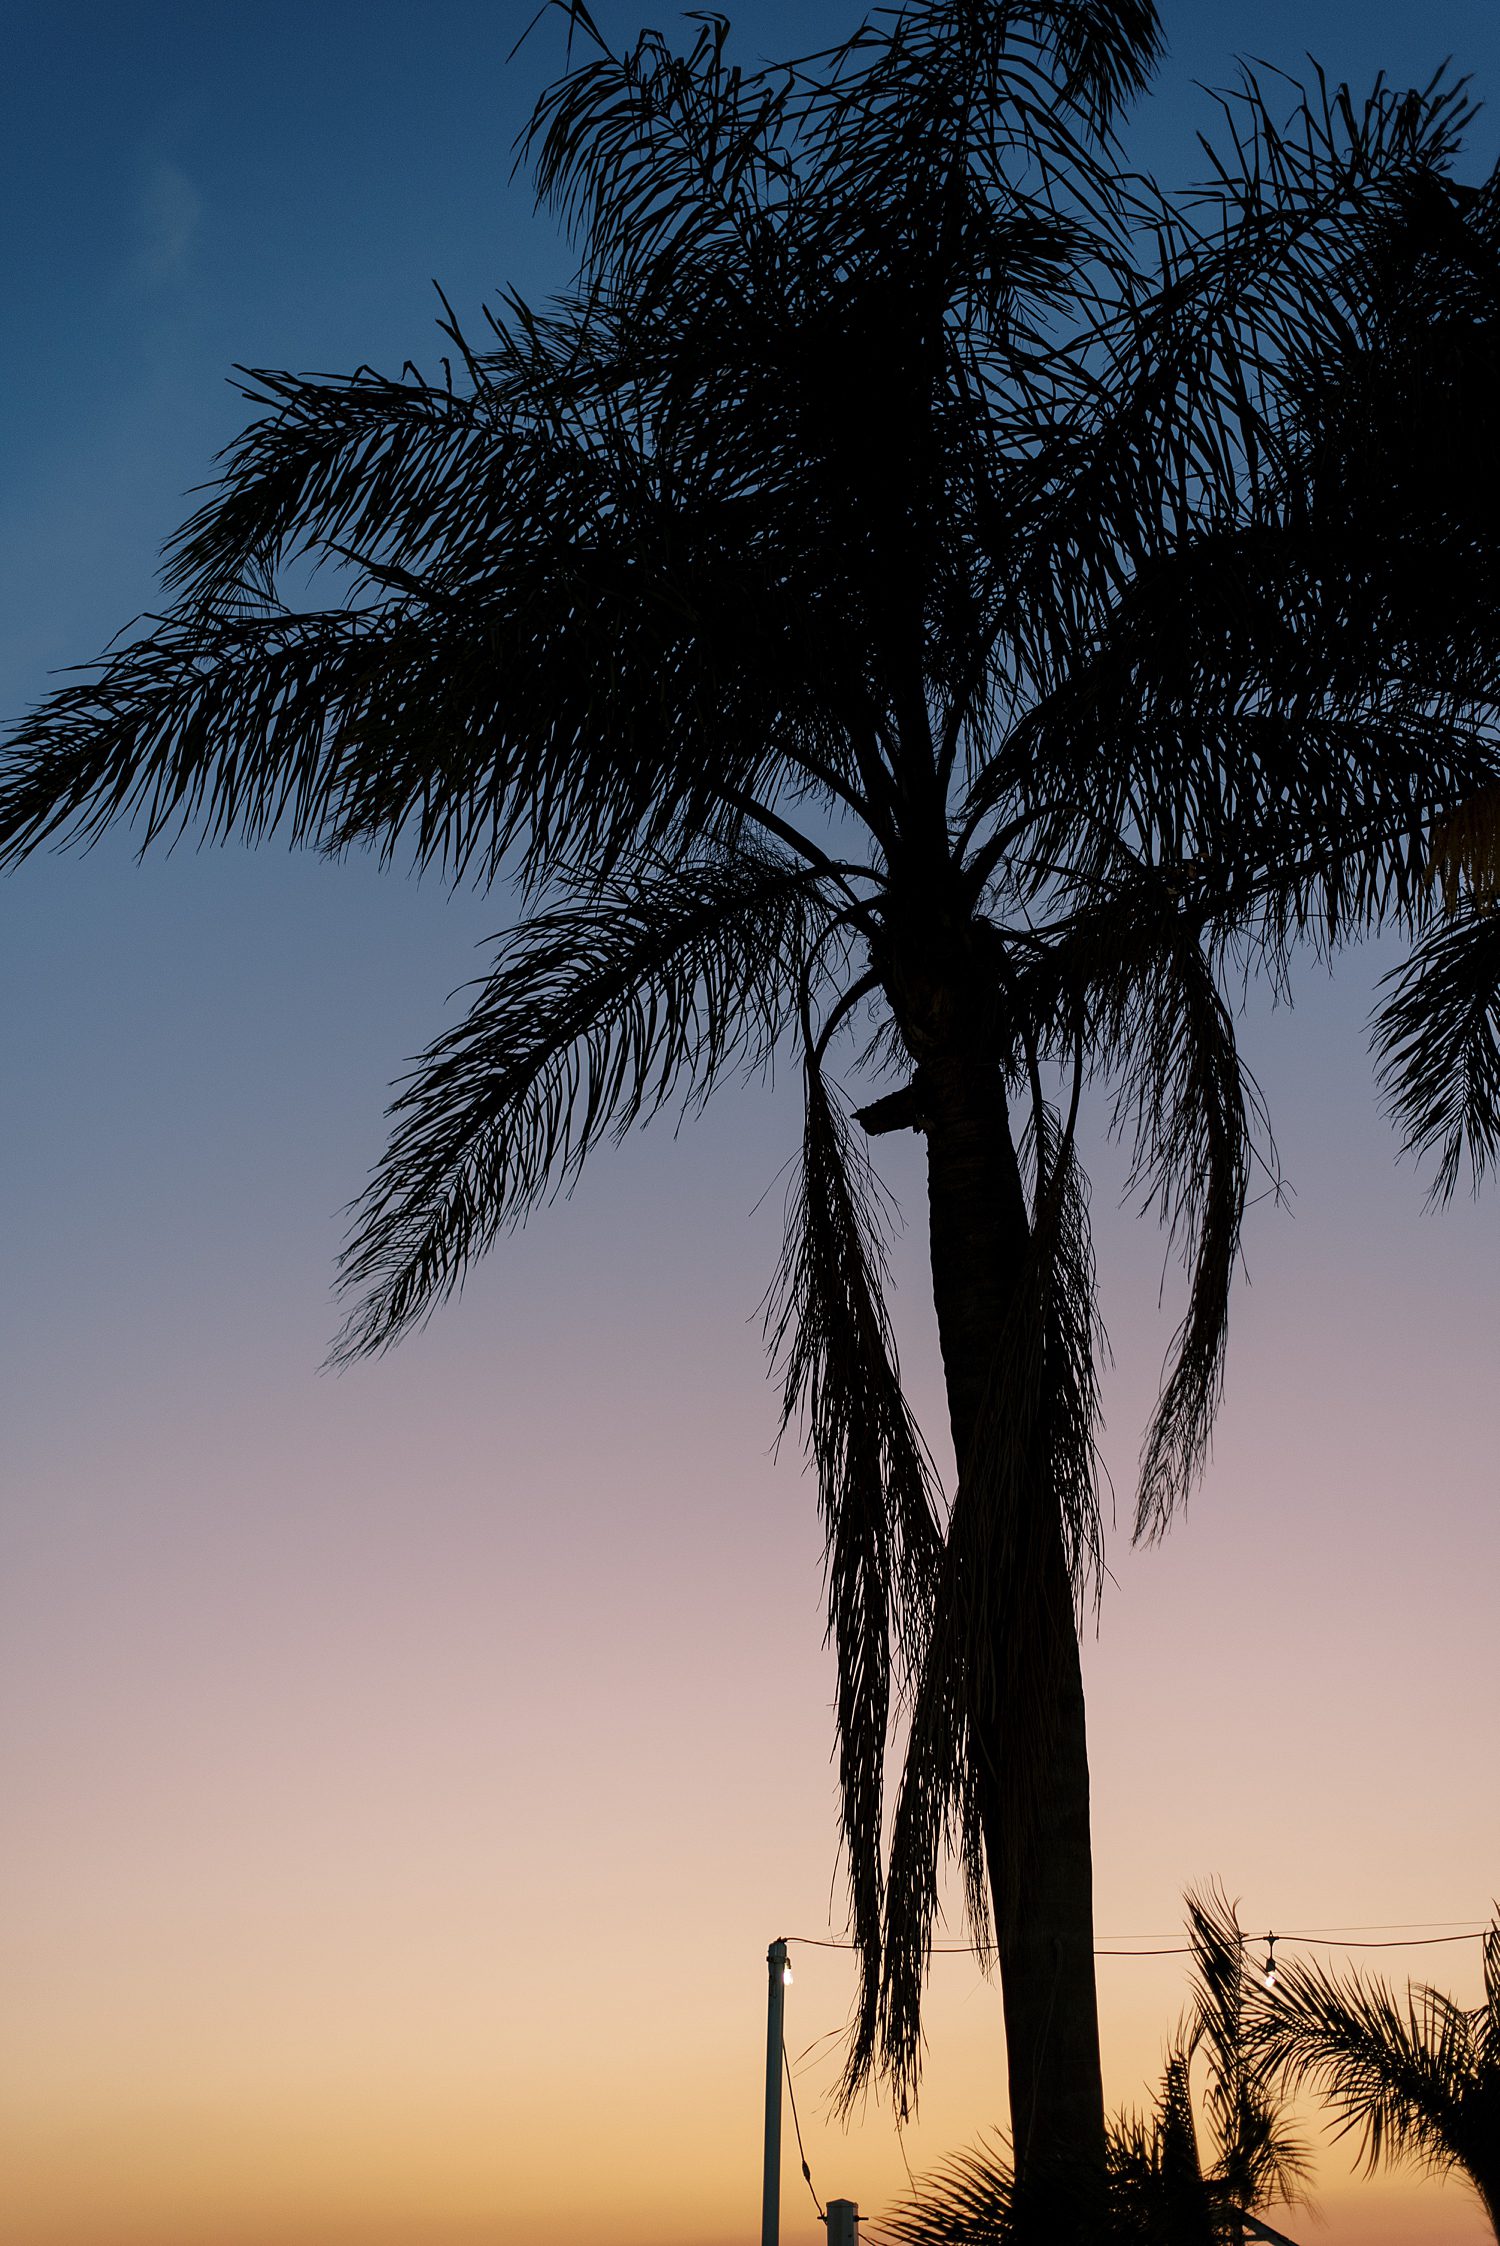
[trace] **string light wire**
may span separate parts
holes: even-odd
[[[826,2211],[819,2199],[813,2184],[801,2134],[790,2061],[783,2035],[782,2044],[782,2054],[788,2093],[803,2176],[813,2200],[820,2221],[826,2221]]]
[[[1324,1936],[1277,1933],[1273,1940],[1282,1945],[1343,1950],[1407,1949],[1480,1939],[1486,1929],[1481,1923],[1461,1932],[1404,1939],[1357,1940]],[[1095,1948],[1095,1957],[1143,1957],[1193,1955],[1191,1945],[1183,1944],[1172,1947],[1119,1949]],[[1242,1943],[1262,1938],[1242,1933]]]
[[[1348,1950],[1410,1949],[1479,1939],[1486,1931],[1485,1923],[1447,1922],[1414,1922],[1418,1924],[1462,1925],[1463,1931],[1362,1940],[1314,1932],[1278,1933],[1274,1939],[1283,1945]],[[1096,1946],[1094,1956],[1108,1958],[1139,1958],[1193,1955],[1191,1944],[1177,1943],[1160,1946],[1119,1948]],[[858,1947],[851,1939],[793,1936],[785,1938],[789,1943],[850,1953]],[[934,1944],[930,1954],[977,1956],[986,1969],[993,1960],[993,1951],[976,1951],[972,1944]],[[1242,1941],[1258,1938],[1242,1934]]]
[[[1348,1928],[1347,1936],[1374,1931],[1382,1925],[1401,1929],[1378,1940],[1340,1938],[1337,1929],[1318,1929],[1266,1937],[1274,1959],[1274,1944],[1333,1949],[1406,1949],[1475,1940],[1486,1932],[1484,1923],[1444,1921],[1435,1922],[1374,1922],[1367,1928]],[[782,2057],[802,2173],[820,2221],[827,2223],[826,2210],[818,2198],[805,2152],[796,2103],[791,2060],[783,2036]],[[1193,1954],[1190,1944],[1174,1944],[1143,1948],[1095,1947],[1094,1956],[1114,1958],[1181,1956]],[[786,1943],[851,1953],[857,1945],[848,1938],[787,1936]],[[933,1945],[932,1955],[977,1955],[972,1945],[966,1944]],[[887,2246],[887,2242],[863,2224],[864,2246]],[[839,2028],[817,2038],[799,2056],[799,2063],[830,2036],[845,2032]],[[909,2183],[916,2187],[899,2127],[898,2142]],[[1400,1937],[1409,1930],[1435,1926],[1458,1931],[1414,1932],[1409,1940]],[[980,1959],[987,1969],[994,1953],[979,1952]],[[1116,1937],[1105,1940],[1150,1941],[1150,1937]],[[1257,1937],[1241,1933],[1242,1946]]]

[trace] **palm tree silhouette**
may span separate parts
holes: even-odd
[[[1216,2153],[1211,2167],[1202,2171],[1202,2195],[1215,2235],[1239,2246],[1247,2239],[1270,2235],[1259,2214],[1269,2203],[1298,2201],[1303,2195],[1309,2169],[1303,2145],[1290,2125],[1272,2070],[1256,2041],[1263,1989],[1249,1962],[1237,1912],[1220,1887],[1187,1895],[1188,1932],[1193,1961],[1193,1989],[1159,2104],[1165,2142],[1173,2113],[1186,2113],[1176,2132],[1184,2147],[1190,2140],[1192,2121],[1190,2069],[1199,2052],[1204,2055],[1206,2074],[1203,2102]],[[1174,2096],[1173,2068],[1180,2072],[1180,2088]]]
[[[1337,2136],[1356,2134],[1368,2173],[1384,2162],[1412,2162],[1433,2173],[1460,2175],[1477,2191],[1496,2236],[1500,2236],[1500,1921],[1498,1917],[1482,1938],[1484,2000],[1470,2011],[1428,1984],[1409,1984],[1403,2001],[1382,1981],[1298,1961],[1278,1971],[1275,1996],[1264,2001],[1255,2039],[1258,2063],[1279,2068],[1291,2085],[1309,2084],[1333,2105]]]
[[[1311,97],[1280,130],[1253,82],[1229,109],[1228,153],[1201,193],[1175,202],[1121,168],[1112,120],[1147,80],[1159,40],[1153,0],[911,0],[824,56],[742,74],[714,17],[680,51],[654,33],[618,55],[571,0],[577,60],[539,104],[524,153],[580,246],[574,290],[541,310],[507,298],[475,341],[450,312],[443,375],[248,376],[255,417],[169,556],[170,611],[18,727],[0,782],[0,854],[129,822],[147,843],[182,830],[401,854],[454,880],[515,881],[526,905],[465,1016],[417,1061],[346,1251],[347,1356],[385,1346],[454,1289],[473,1258],[570,1178],[599,1140],[795,1049],[807,1094],[802,1161],[771,1315],[789,1419],[805,1414],[823,1507],[850,1911],[864,1970],[845,2093],[883,2066],[904,2105],[918,2080],[922,1983],[946,1855],[960,1857],[975,1934],[999,1953],[1013,2129],[1026,2190],[1104,2175],[1079,1610],[1098,1580],[1096,1295],[1076,1126],[1084,1091],[1101,1082],[1135,1151],[1133,1189],[1184,1250],[1188,1300],[1143,1452],[1137,1533],[1161,1534],[1198,1474],[1220,1390],[1229,1290],[1262,1111],[1235,1047],[1229,980],[1386,923],[1428,925],[1432,834],[1493,781],[1497,760],[1473,661],[1494,611],[1471,589],[1434,630],[1413,620],[1411,547],[1446,552],[1444,524],[1370,528],[1336,478],[1341,390],[1322,376],[1372,345],[1371,259],[1420,189],[1440,197],[1468,115],[1461,91]],[[840,1061],[897,1077],[858,1122],[925,1135],[932,1277],[958,1479],[946,1503],[904,1396],[884,1295],[878,1192],[837,1077]],[[898,1707],[906,1740],[885,1856],[886,1762]],[[335,573],[332,602],[308,606],[306,564]]]
[[[1179,2026],[1151,2112],[1122,2114],[1111,2123],[1108,2138],[1108,2238],[1148,2246],[1246,2246],[1246,2241],[1288,2242],[1259,2212],[1271,2203],[1301,2198],[1308,2170],[1304,2147],[1289,2124],[1260,2036],[1260,1996],[1234,1908],[1218,1888],[1187,1898],[1192,1985],[1187,2013]],[[903,2207],[881,2220],[880,2230],[905,2246],[1007,2246],[1023,2232],[1009,2151],[1002,2145],[953,2158]],[[1200,2060],[1203,2080],[1199,2103],[1212,2150],[1206,2163],[1194,2097],[1193,2073]]]

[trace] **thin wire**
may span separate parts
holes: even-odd
[[[1295,1945],[1343,1949],[1396,1949],[1426,1946],[1479,1939],[1487,1929],[1481,1924],[1465,1932],[1434,1935],[1408,1940],[1355,1941],[1326,1938],[1276,1935],[1277,1942],[1289,1940]]]
[[[1369,1922],[1358,1924],[1327,1925],[1296,1930],[1301,1936],[1312,1936],[1365,1933],[1426,1932],[1455,1928],[1470,1928],[1473,1921],[1458,1921],[1408,1922]],[[1126,1937],[1109,1937],[1114,1940]]]
[[[1480,1939],[1486,1929],[1482,1925],[1464,1932],[1425,1936],[1412,1939],[1390,1939],[1366,1941],[1276,1933],[1275,1942],[1293,1946],[1345,1950],[1407,1949]],[[1095,1957],[1141,1957],[1193,1955],[1191,1944],[1171,1948],[1147,1949],[1095,1949]],[[1241,1942],[1254,1942],[1265,1938],[1250,1932],[1241,1934]]]
[[[1300,1937],[1328,1936],[1365,1933],[1428,1932],[1454,1928],[1469,1929],[1474,1922],[1468,1919],[1461,1921],[1395,1922],[1391,1921],[1327,1924],[1295,1930]],[[1115,1932],[1098,1934],[1097,1939],[1105,1943],[1152,1943],[1164,1941],[1169,1938],[1154,1931],[1129,1933]]]
[[[787,2085],[803,2176],[813,2200],[820,2221],[826,2221],[826,2211],[819,2201],[812,2179],[801,2136],[790,2063],[783,2034],[782,2045],[782,2054]]]
[[[1097,1957],[1152,1957],[1192,1955],[1191,1945],[1178,1945],[1166,1947],[1121,1949],[1096,1948],[1093,1954]]]
[[[817,1947],[842,1951],[854,1951],[858,1946],[853,1940],[846,1938],[842,1939],[791,1936],[783,1938],[789,1943],[807,1947]],[[973,1945],[968,1944],[933,1945],[933,1954],[953,1954],[974,1955]]]
[[[1370,1932],[1423,1932],[1447,1928],[1471,1929],[1474,1921],[1459,1921],[1411,1922],[1369,1922],[1362,1924],[1349,1924],[1327,1925],[1297,1930],[1297,1938]],[[1107,1936],[1108,1940],[1127,1940],[1135,1937]],[[1139,1939],[1154,1939],[1149,1936]]]
[[[1375,1940],[1342,1939],[1331,1935],[1277,1933],[1276,1941],[1295,1945],[1330,1949],[1405,1949],[1478,1939],[1486,1932],[1485,1924],[1469,1924],[1460,1932]],[[1094,1956],[1116,1958],[1182,1956],[1194,1954],[1189,1943],[1146,1948],[1123,1948],[1095,1947]],[[848,1952],[858,1948],[852,1940],[794,1936],[785,1938],[789,1944]],[[931,1955],[981,1955],[970,1944],[933,1945]],[[1416,1924],[1458,1925],[1463,1922],[1412,1922]],[[1258,1940],[1259,1936],[1248,1934],[1243,1939]]]

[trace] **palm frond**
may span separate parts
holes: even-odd
[[[1364,2166],[1370,2173],[1385,2159],[1411,2159],[1437,2170],[1458,2166],[1464,2137],[1463,2094],[1473,2055],[1468,2017],[1437,1991],[1412,1990],[1403,2004],[1383,1982],[1334,1973],[1299,1960],[1279,1970],[1274,2005],[1267,2003],[1258,2033],[1263,2055],[1295,2084],[1310,2084],[1329,2102],[1336,2118],[1336,2135],[1356,2134]]]
[[[1332,2106],[1339,2136],[1354,2134],[1365,2167],[1372,2172],[1382,2161],[1410,2161],[1433,2172],[1460,2174],[1477,2190],[1493,2225],[1500,2225],[1500,1924],[1499,1920],[1484,1935],[1485,2001],[1471,2011],[1426,1984],[1409,1984],[1403,2001],[1383,1982],[1297,1962],[1278,1978],[1276,1997],[1264,1999],[1256,2032],[1261,2054],[1293,2083],[1308,2083],[1320,2090]]]
[[[894,1642],[898,1677],[908,1678],[928,1635],[941,1543],[930,1462],[904,1395],[885,1299],[885,1259],[869,1165],[811,1055],[805,1068],[806,1116],[801,1167],[788,1203],[787,1236],[767,1323],[784,1382],[783,1427],[804,1416],[825,1526],[829,1635],[837,1650],[837,1730],[843,1829],[853,1929],[860,1959],[861,1990],[846,2067],[848,2094],[868,2073],[876,2050],[883,1933],[883,1803]]]
[[[765,853],[740,850],[621,888],[597,887],[522,924],[507,937],[467,1016],[423,1054],[391,1112],[396,1122],[389,1147],[359,1204],[339,1275],[342,1290],[364,1296],[334,1350],[340,1361],[385,1346],[457,1287],[469,1265],[500,1231],[569,1183],[601,1136],[620,1135],[673,1099],[701,1103],[728,1067],[761,1067],[794,1014],[821,913],[809,870]]]
[[[1500,2080],[1500,1909],[1496,1909],[1494,1920],[1483,1936],[1482,1959],[1485,2001],[1475,2022],[1483,2063]]]
[[[1033,1229],[1035,1252],[1046,1260],[1044,1328],[1047,1362],[1045,1419],[1051,1463],[1052,1495],[1062,1530],[1065,1561],[1080,1616],[1091,1596],[1097,1598],[1103,1579],[1103,1534],[1099,1500],[1100,1376],[1108,1357],[1108,1343],[1100,1310],[1089,1208],[1089,1184],[1074,1143],[1055,1111],[1045,1106],[1033,1119],[1024,1144],[1031,1152],[1035,1186]]]
[[[1390,994],[1376,1016],[1372,1038],[1380,1055],[1378,1076],[1389,1107],[1409,1152],[1438,1155],[1431,1196],[1446,1201],[1454,1191],[1466,1155],[1475,1190],[1500,1148],[1500,915],[1491,904],[1468,900],[1440,919],[1408,960],[1382,980]]]
[[[1188,2055],[1204,2054],[1207,2064],[1205,2107],[1216,2145],[1212,2181],[1227,2204],[1242,2211],[1303,2197],[1310,2173],[1307,2149],[1289,2120],[1271,2068],[1258,2042],[1259,1994],[1249,1970],[1237,1912],[1220,1887],[1187,1895],[1188,1929],[1193,1958],[1193,1987],[1187,2026]]]
[[[963,1492],[962,1480],[947,1536],[934,1604],[934,1619],[914,1695],[891,1833],[886,1887],[877,2043],[862,2036],[851,2048],[843,2093],[848,2104],[878,2066],[889,2078],[898,2115],[905,2121],[914,2106],[921,2074],[923,1992],[939,1905],[941,1869],[955,1855],[965,1864],[969,1909],[985,1909],[984,1884],[970,1868],[980,1843],[975,1802],[969,1694],[964,1669],[964,1616],[959,1601],[956,1532]],[[989,1930],[983,1919],[970,1927],[978,1942]]]
[[[793,83],[789,73],[745,73],[727,60],[728,23],[723,17],[701,16],[685,50],[677,50],[659,31],[644,31],[632,47],[616,54],[584,11],[569,7],[588,29],[594,51],[544,93],[520,142],[522,159],[530,164],[539,202],[552,208],[585,244],[585,274],[649,303],[668,297],[684,263],[728,240],[738,244],[769,205],[785,200],[795,177],[780,144]]]
[[[1215,2246],[1216,2232],[1210,2195],[1205,2183],[1192,2100],[1187,2053],[1178,2050],[1169,2056],[1156,2109],[1152,2166],[1157,2184],[1165,2230],[1184,2246]]]
[[[353,564],[386,561],[414,573],[464,529],[460,507],[471,509],[505,464],[506,447],[498,384],[493,400],[425,382],[414,370],[397,380],[363,368],[350,378],[299,376],[267,369],[247,372],[240,387],[248,403],[265,410],[225,449],[209,493],[168,546],[163,582],[190,604],[214,608],[243,596],[269,598],[283,564],[293,556],[357,557]],[[533,353],[533,379],[545,372],[541,353]]]
[[[1228,111],[1232,144],[1200,201],[1141,215],[1163,247],[1159,273],[1119,276],[1119,299],[1101,308],[1096,340],[1070,363],[1078,379],[1066,406],[1045,360],[1038,444],[1021,446],[1018,422],[999,508],[997,640],[1035,689],[1010,742],[985,749],[968,815],[1020,801],[1037,819],[1025,842],[1034,861],[1085,873],[1118,840],[1165,862],[1211,862],[1247,905],[1255,894],[1313,935],[1420,905],[1426,823],[1494,778],[1493,697],[1432,615],[1373,614],[1374,483],[1358,525],[1308,500],[1303,368],[1363,344],[1372,316],[1368,245],[1447,164],[1469,116],[1462,88],[1437,82],[1418,98],[1379,88],[1362,107],[1323,86],[1280,123],[1253,79]],[[1468,598],[1464,614],[1500,626],[1500,606],[1488,581]],[[1414,552],[1418,533],[1404,518],[1398,536]],[[1471,581],[1486,565],[1471,535]]]
[[[1139,1196],[1144,1210],[1155,1210],[1190,1269],[1188,1306],[1171,1346],[1159,1401],[1143,1447],[1136,1524],[1137,1538],[1158,1538],[1186,1499],[1203,1465],[1222,1386],[1230,1294],[1257,1131],[1270,1143],[1258,1090],[1238,1055],[1233,1023],[1192,920],[1169,911],[1154,926],[1142,951],[1105,998],[1108,1045],[1124,1065],[1115,1123],[1133,1133],[1133,1167],[1127,1191]]]
[[[648,526],[595,513],[546,540],[513,515],[513,570],[456,590],[372,563],[375,606],[309,615],[190,603],[42,705],[12,733],[0,774],[0,858],[13,861],[48,838],[89,839],[110,824],[137,821],[147,840],[185,830],[260,838],[278,824],[293,842],[412,848],[417,863],[490,882],[513,849],[536,881],[571,856],[607,869],[623,850],[682,832],[732,838],[766,778],[773,790],[827,793],[823,749],[838,763],[837,730],[819,704],[809,620],[779,588],[766,604],[746,585],[748,522],[720,514],[695,543],[680,517],[653,561]]]
[[[154,636],[109,656],[93,679],[64,687],[11,734],[0,770],[0,863],[12,864],[45,841],[91,841],[112,824],[131,825],[146,843],[194,828],[211,840],[236,835],[253,842],[278,829],[299,844],[330,841],[350,788],[355,745],[365,740],[379,709],[410,694],[413,677],[430,680],[431,646],[427,628],[400,610],[376,619],[339,613],[219,618],[203,630],[165,621]]]
[[[1259,1091],[1238,1055],[1231,1016],[1216,982],[1206,931],[1214,903],[1197,892],[1195,868],[1156,872],[1137,866],[1114,878],[1112,895],[1067,915],[1045,939],[1035,941],[1014,993],[1028,1009],[1038,1045],[1065,1057],[1082,1034],[1094,1069],[1118,1074],[1113,1126],[1134,1142],[1127,1196],[1158,1216],[1190,1271],[1188,1308],[1168,1354],[1161,1395],[1143,1450],[1136,1535],[1158,1536],[1187,1495],[1203,1463],[1221,1387],[1229,1295],[1252,1160],[1259,1154],[1274,1177],[1274,1153]]]
[[[1022,17],[1030,13],[1039,34],[1056,54],[1063,73],[1065,97],[1105,129],[1127,103],[1144,91],[1164,51],[1164,37],[1154,0],[1043,0],[1034,9],[1017,11]]]
[[[1015,2183],[1008,2148],[1001,2139],[991,2145],[954,2155],[925,2177],[912,2198],[882,2219],[881,2230],[905,2246],[1010,2246],[1015,2236]]]

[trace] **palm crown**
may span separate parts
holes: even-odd
[[[1081,1702],[1071,1613],[1097,1559],[1095,1290],[1074,1128],[1086,1085],[1107,1078],[1140,1195],[1178,1234],[1190,1267],[1187,1305],[1143,1452],[1138,1528],[1159,1533],[1199,1469],[1220,1387],[1228,1294],[1261,1114],[1235,1045],[1225,970],[1283,972],[1298,940],[1329,947],[1386,919],[1437,934],[1391,1005],[1393,1094],[1415,1141],[1492,1152],[1500,1087],[1484,973],[1495,935],[1469,884],[1446,919],[1428,877],[1494,780],[1492,573],[1473,570],[1472,493],[1380,511],[1359,386],[1444,287],[1469,351],[1486,318],[1461,277],[1497,232],[1495,192],[1464,201],[1445,182],[1468,113],[1459,89],[1356,105],[1321,90],[1279,129],[1252,81],[1227,111],[1227,151],[1198,195],[1173,201],[1119,169],[1112,120],[1147,78],[1158,40],[1151,0],[914,0],[828,54],[747,76],[713,17],[678,51],[653,33],[616,55],[573,0],[581,57],[538,106],[525,153],[581,247],[574,291],[540,310],[507,298],[476,340],[450,314],[442,378],[252,376],[253,419],[169,556],[170,612],[17,729],[0,789],[3,852],[118,822],[406,854],[454,880],[515,878],[526,904],[465,1015],[415,1064],[346,1253],[347,1353],[382,1347],[453,1289],[471,1260],[568,1177],[598,1141],[794,1046],[806,1081],[806,1139],[772,1319],[790,1416],[806,1411],[827,1530],[845,1840],[864,1985],[847,2086],[883,2055],[904,2098],[917,2079],[922,1974],[946,1847],[962,1856],[977,1932],[996,1906],[1016,2105],[1068,2067],[1098,2111]],[[927,1134],[935,1287],[959,1477],[946,1507],[900,1387],[870,1179],[837,1078],[839,1055],[901,1079],[861,1120]],[[884,1869],[884,1762],[895,1686],[906,1688],[908,1745]],[[334,604],[307,605],[305,563],[338,573]],[[1416,590],[1446,571],[1441,626]]]

